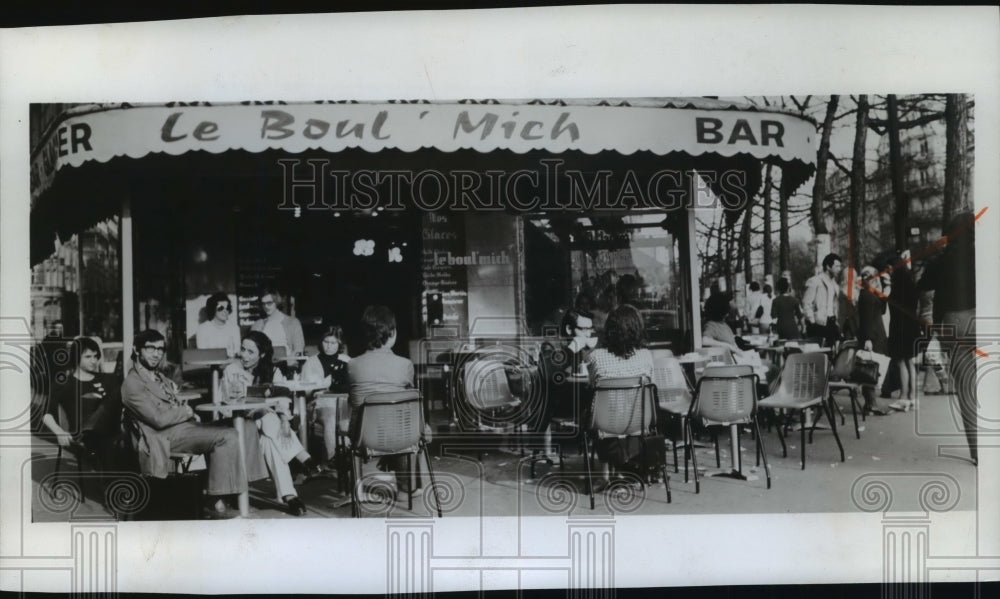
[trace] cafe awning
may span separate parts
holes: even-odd
[[[619,100],[498,100],[438,102],[422,101],[289,103],[283,102],[128,104],[84,104],[72,106],[43,133],[32,155],[31,172],[32,207],[32,264],[50,254],[52,240],[86,228],[101,218],[100,185],[111,183],[109,165],[135,165],[151,160],[159,164],[173,157],[185,156],[187,165],[199,156],[292,154],[307,155],[366,152],[411,153],[427,150],[457,154],[498,152],[519,155],[557,154],[589,156],[610,152],[625,157],[643,155],[668,157],[693,170],[739,167],[744,172],[756,170],[743,185],[752,188],[759,186],[759,170],[751,166],[769,163],[782,168],[782,187],[791,191],[806,181],[814,171],[816,127],[811,119],[779,110],[700,98],[655,98]],[[74,197],[84,181],[89,198]],[[70,179],[61,186],[57,179]]]

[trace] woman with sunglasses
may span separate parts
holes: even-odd
[[[230,358],[234,357],[240,352],[240,333],[236,319],[231,319],[233,311],[233,305],[228,295],[223,292],[218,292],[211,295],[206,302],[205,310],[206,320],[198,326],[195,337],[196,347],[200,349],[225,348]]]

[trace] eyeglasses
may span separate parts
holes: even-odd
[[[142,349],[152,352],[161,353],[165,352],[165,346],[159,346],[143,345]]]
[[[273,301],[262,301],[261,304],[265,306],[275,305],[275,302]]]
[[[224,311],[229,312],[232,310],[230,306],[222,305],[220,305],[216,307],[216,312],[220,312]]]

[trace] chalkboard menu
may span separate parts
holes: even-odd
[[[444,213],[426,213],[423,217],[422,246],[422,275],[423,285],[422,318],[425,329],[442,326],[455,329],[456,334],[464,334],[468,328],[467,259],[464,221],[461,216]]]
[[[236,291],[238,298],[238,304],[237,308],[239,326],[244,327],[249,326],[262,317],[260,310],[258,292],[263,287],[277,287],[282,271],[282,267],[270,262],[265,258],[242,258],[237,261]]]

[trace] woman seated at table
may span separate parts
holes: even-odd
[[[614,309],[609,315],[605,325],[603,340],[604,347],[593,350],[589,355],[588,367],[592,388],[599,380],[607,378],[636,377],[644,376],[652,378],[653,362],[651,353],[645,346],[644,324],[640,313],[632,305],[624,304]],[[639,473],[638,466],[635,461],[640,451],[623,455],[624,468]],[[606,483],[609,475],[609,466],[606,462],[603,466],[603,475]],[[593,407],[585,416],[585,422],[589,422]],[[608,439],[604,441],[618,441],[615,439]]]
[[[346,345],[342,341],[342,327],[334,325],[327,328],[323,333],[319,353],[306,361],[302,369],[302,380],[306,382],[322,381],[329,390],[336,392],[346,392],[348,387],[348,364],[351,360],[347,353]],[[328,460],[333,458],[336,450],[337,406],[336,400],[332,398],[319,398],[313,403],[318,418],[323,426],[324,443]],[[349,412],[341,415],[345,419],[349,417]]]
[[[706,301],[704,309],[706,322],[703,328],[702,346],[707,347],[720,347],[730,350],[735,357],[740,357],[744,354],[737,344],[734,332],[725,321],[730,311],[732,300],[728,294],[720,293],[714,293]]]
[[[240,351],[240,331],[235,319],[230,320],[233,313],[233,306],[227,294],[223,292],[218,292],[213,294],[207,299],[205,309],[206,321],[198,325],[195,338],[197,349],[208,349],[221,348],[226,349],[229,358],[234,358]]]
[[[286,504],[290,513],[299,517],[305,513],[305,505],[297,495],[289,467],[290,460],[297,459],[303,464],[308,475],[318,473],[321,469],[304,449],[297,437],[291,432],[288,404],[284,403],[273,408],[264,408],[250,414],[256,421],[260,436],[260,443],[266,465],[275,483],[278,499]],[[239,359],[228,365],[222,373],[223,398],[238,397],[247,386],[284,382],[284,377],[273,363],[273,348],[269,338],[263,332],[251,331],[243,338]]]

